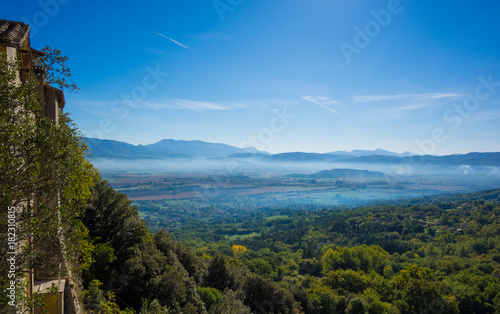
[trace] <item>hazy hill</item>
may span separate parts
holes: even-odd
[[[385,156],[394,156],[403,157],[410,156],[414,155],[414,154],[407,152],[405,152],[401,154],[393,152],[388,151],[383,149],[378,149],[374,150],[354,150],[350,152],[346,151],[337,151],[329,153],[329,154],[342,155],[346,155],[355,157],[366,156],[378,155]]]
[[[465,165],[488,166],[500,166],[500,153],[472,153],[461,155],[433,156],[429,155],[421,156],[407,156],[405,157],[393,155],[374,155],[358,156],[328,153],[324,154],[314,153],[292,152],[294,153],[283,153],[271,155],[251,154],[239,154],[231,155],[230,158],[253,159],[257,159],[262,161],[277,162],[330,162],[378,164],[404,164],[416,166],[433,165],[447,165],[456,166]]]
[[[92,138],[85,138],[89,147],[91,156],[105,158],[180,158],[198,157],[209,158],[226,157],[233,154],[251,154],[255,153],[264,154],[264,155],[269,153],[260,151],[253,148],[239,148],[224,144],[203,142],[204,141],[188,141],[165,139],[154,144],[144,145],[133,145],[128,143],[111,140],[103,140]]]
[[[362,170],[348,169],[333,169],[331,170],[325,170],[318,172],[310,174],[294,174],[289,177],[301,178],[320,179],[331,179],[354,178],[384,178],[385,174],[381,172],[375,171]]]
[[[471,153],[460,155],[433,156],[429,155],[421,156],[399,157],[395,156],[364,156],[346,159],[345,161],[361,163],[402,163],[416,165],[470,165],[493,166],[500,166],[500,153],[496,152],[490,153]]]
[[[346,157],[341,155],[327,154],[314,153],[294,152],[289,153],[282,153],[264,157],[270,161],[277,161],[300,162],[328,162],[333,161],[344,158]]]
[[[269,155],[259,154],[234,154],[230,156],[231,158],[248,159],[271,162],[334,162],[340,160],[344,161],[347,159],[353,159],[357,157],[339,154],[335,154],[327,153],[323,154],[319,153],[293,152],[288,152],[286,153],[281,153]]]
[[[381,172],[375,171],[362,170],[348,169],[334,169],[330,170],[324,170],[310,175],[310,177],[315,178],[345,178],[384,178],[385,174]]]
[[[225,144],[196,141],[188,141],[165,139],[154,144],[144,145],[133,145],[128,143],[111,140],[103,140],[91,138],[86,138],[92,157],[105,158],[231,158],[264,161],[269,162],[333,162],[379,164],[394,164],[427,165],[453,165],[500,166],[500,153],[495,152],[489,153],[471,153],[460,155],[434,156],[429,155],[405,156],[410,153],[399,154],[379,149],[373,151],[361,150],[355,150],[349,153],[340,151],[333,153],[317,153],[295,152],[272,154],[252,148],[239,148]]]

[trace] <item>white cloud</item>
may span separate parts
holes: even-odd
[[[339,101],[331,99],[327,97],[321,96],[310,95],[308,96],[303,97],[304,99],[311,100],[318,102],[325,105],[336,105],[341,104]]]
[[[353,102],[359,103],[372,102],[386,100],[391,100],[407,98],[424,99],[435,99],[452,98],[463,97],[467,95],[460,94],[438,93],[429,93],[427,94],[408,94],[386,95],[369,95],[353,96]]]
[[[168,99],[154,102],[142,102],[141,105],[148,108],[157,110],[164,109],[192,110],[193,111],[218,110],[229,110],[246,108],[246,106],[240,104],[228,103],[219,103],[205,102],[186,99]]]
[[[391,108],[391,110],[411,110],[418,109],[427,108],[432,106],[432,104],[428,103],[420,103],[412,105],[398,107],[394,108]]]
[[[487,110],[483,111],[480,111],[476,113],[471,113],[471,115],[469,119],[468,117],[469,122],[479,122],[490,121],[500,119],[500,110]]]

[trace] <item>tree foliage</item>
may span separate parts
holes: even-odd
[[[61,271],[59,265],[67,263],[75,271],[88,268],[92,261],[90,256],[93,247],[87,240],[87,230],[79,219],[85,209],[96,174],[95,170],[85,157],[86,147],[75,125],[67,114],[60,112],[60,119],[57,123],[42,116],[43,102],[38,98],[36,78],[32,77],[18,86],[14,82],[19,70],[17,63],[8,63],[5,56],[0,55],[0,205],[2,234],[6,235],[6,212],[9,207],[16,207],[16,238],[19,245],[16,256],[18,278],[31,269],[50,268],[54,271]],[[3,235],[1,251],[2,259],[6,258],[6,239]],[[5,283],[2,275],[2,289]],[[5,267],[3,262],[1,272]]]
[[[233,256],[236,258],[240,257],[243,253],[247,251],[247,248],[241,245],[236,245],[236,244],[232,246]]]
[[[201,243],[199,253],[215,254],[210,263],[214,267],[212,279],[228,278],[219,284],[218,289],[226,289],[233,284],[234,265],[243,266],[250,271],[239,282],[243,282],[244,303],[256,312],[290,311],[295,307],[290,304],[284,309],[279,310],[283,297],[275,285],[291,293],[297,309],[306,313],[495,313],[499,311],[500,287],[500,190],[491,191],[398,201],[391,205],[367,206],[351,210],[327,209],[313,212],[282,209],[275,212],[281,219],[269,219],[265,216],[249,221],[221,220],[190,222],[191,237],[187,230],[174,231],[174,235],[180,235],[192,244]],[[257,235],[231,241],[223,240],[207,245],[203,231],[232,235],[231,231]],[[238,245],[245,246],[247,250],[244,255],[235,258],[231,248]]]
[[[69,66],[65,63],[70,59],[63,55],[60,50],[46,46],[41,51],[45,54],[39,60],[41,66],[45,68],[46,72],[45,80],[47,84],[53,85],[51,84],[57,85],[60,89],[65,90],[69,92],[73,92],[77,93],[79,89],[76,83],[67,81],[69,80],[66,79],[72,76]]]

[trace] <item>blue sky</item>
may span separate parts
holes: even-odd
[[[31,1],[3,0],[0,4],[0,18],[29,22],[32,26],[32,46],[41,49],[45,44],[59,49],[68,57],[74,80],[82,90],[76,94],[66,94],[66,110],[86,135],[138,144],[150,144],[166,138],[226,143],[235,146],[251,146],[274,153],[293,151],[324,152],[344,150],[381,148],[398,152],[408,151],[440,155],[476,151],[500,151],[500,29],[500,2],[483,0],[472,2],[461,1],[387,0],[383,1],[339,0],[226,0],[140,1],[51,0]]]

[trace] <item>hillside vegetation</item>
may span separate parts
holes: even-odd
[[[87,308],[96,313],[138,312],[143,313],[421,313],[498,313],[500,309],[500,223],[499,190],[406,201],[399,204],[372,206],[348,210],[335,209],[318,211],[282,211],[280,216],[257,218],[253,221],[224,221],[202,222],[194,220],[175,236],[183,242],[190,244],[191,248],[173,239],[172,235],[163,230],[152,235],[125,196],[115,191],[105,182],[97,182],[83,220],[95,245],[93,266],[84,275],[86,290],[84,294]],[[236,230],[241,235],[215,239],[207,236],[225,231],[230,234]]]

